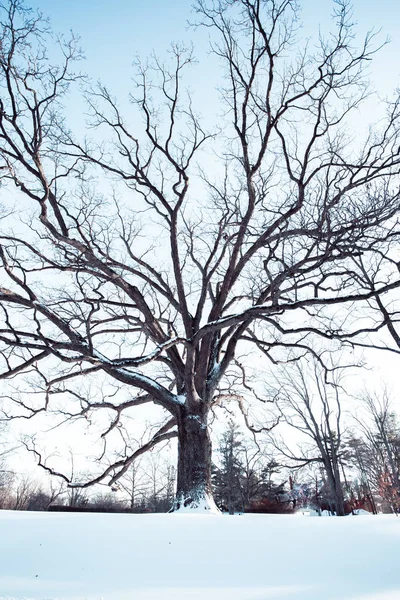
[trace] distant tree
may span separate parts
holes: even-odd
[[[115,493],[108,489],[106,493],[97,493],[94,497],[90,498],[85,507],[91,509],[101,512],[118,512],[126,510],[126,503],[122,501],[117,498]]]
[[[38,493],[38,482],[33,479],[29,474],[24,474],[19,476],[16,480],[13,491],[13,503],[12,508],[15,510],[27,510],[29,505],[30,499]]]
[[[139,458],[138,460],[134,462],[124,476],[120,478],[115,486],[115,490],[120,490],[127,495],[130,509],[133,513],[137,510],[138,506],[142,505],[148,489],[148,482],[146,474]]]
[[[363,461],[363,469],[368,472],[373,487],[395,512],[400,511],[400,427],[397,416],[393,411],[388,393],[385,389],[381,394],[366,392],[362,398],[364,409],[364,417],[354,417],[363,435],[364,443],[368,450],[368,459]]]
[[[275,474],[279,474],[281,470],[281,466],[275,459],[271,459],[261,470],[261,476],[263,483],[263,489],[264,493],[272,493],[275,487],[273,483],[273,478]]]
[[[48,510],[51,505],[55,503],[57,504],[62,502],[63,498],[66,494],[66,487],[64,482],[56,482],[53,478],[49,478],[46,485],[38,483],[37,487],[32,486],[31,490],[27,497],[25,505],[25,509],[29,511],[41,511]]]
[[[75,487],[72,487],[68,489],[66,496],[66,505],[73,508],[84,507],[88,505],[89,499],[87,491],[88,490]]]
[[[259,445],[256,445],[246,438],[243,438],[240,449],[240,453],[241,473],[240,482],[242,502],[242,511],[247,510],[252,502],[260,497],[263,482],[260,473],[265,462],[265,454],[262,450]]]
[[[258,476],[259,480],[258,493],[251,500],[246,509],[251,512],[280,513],[291,512],[293,507],[292,498],[287,487],[287,480],[276,482],[274,476],[281,473],[281,466],[274,458],[267,460],[260,470]]]
[[[12,506],[12,486],[15,476],[15,472],[11,470],[5,460],[0,457],[0,509],[11,508]]]
[[[332,506],[338,516],[345,516],[344,496],[341,478],[341,456],[344,450],[342,437],[341,420],[342,413],[340,396],[343,392],[339,382],[339,368],[334,368],[329,372],[317,360],[312,359],[308,361],[298,360],[290,366],[283,367],[275,382],[270,384],[270,393],[275,399],[283,421],[288,425],[301,433],[308,443],[303,445],[303,452],[293,452],[283,440],[275,441],[275,446],[285,458],[289,460],[291,465],[303,466],[314,463],[320,464],[324,469],[329,487]]]
[[[219,466],[214,467],[213,481],[214,495],[218,505],[225,508],[232,516],[235,511],[243,509],[242,497],[241,480],[243,474],[243,466],[241,458],[242,440],[242,436],[239,426],[231,419],[225,431],[220,438],[217,450],[219,458]]]
[[[12,486],[16,475],[14,470],[10,466],[7,461],[16,449],[15,447],[8,445],[7,426],[5,422],[0,421],[0,509],[11,508],[13,502],[11,497],[12,495]]]
[[[29,495],[26,502],[25,509],[29,511],[43,511],[48,509],[53,500],[49,494],[40,488],[36,490],[33,490]]]
[[[358,478],[353,482],[352,487],[356,498],[359,504],[364,501],[367,506],[362,507],[375,514],[378,513],[374,496],[377,492],[377,488],[376,483],[377,479],[377,475],[380,471],[378,464],[376,450],[364,439],[357,437],[353,432],[346,441],[346,444],[349,454],[350,467],[358,473]]]

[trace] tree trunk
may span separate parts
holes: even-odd
[[[343,493],[342,487],[339,475],[336,469],[329,462],[325,467],[327,475],[329,486],[334,501],[336,516],[345,516],[344,498]]]
[[[213,500],[211,484],[212,449],[207,420],[207,413],[204,408],[196,412],[183,412],[178,421],[178,460],[177,483],[177,493],[172,511],[181,511],[190,512],[194,509],[198,512],[219,512]]]
[[[335,494],[336,512],[337,516],[345,516],[346,514],[345,508],[343,488],[340,476],[339,467],[336,463],[334,467],[335,487]]]

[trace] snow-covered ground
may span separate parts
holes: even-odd
[[[305,518],[300,516],[250,515],[235,516],[187,515],[120,515],[16,512],[0,511],[0,600],[28,599],[43,600],[233,600],[400,600],[400,519],[393,516],[363,516],[340,518]]]

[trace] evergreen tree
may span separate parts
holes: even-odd
[[[232,421],[230,421],[226,430],[222,435],[219,442],[218,451],[220,458],[220,467],[214,465],[213,474],[213,479],[214,493],[217,504],[223,509],[227,510],[232,515],[235,511],[243,509],[243,498],[241,482],[243,467],[240,456],[240,451],[242,447],[242,435],[238,426]]]

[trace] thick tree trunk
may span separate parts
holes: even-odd
[[[212,449],[207,420],[207,414],[204,408],[196,412],[184,412],[178,422],[178,460],[177,483],[177,493],[172,511],[181,511],[190,512],[195,510],[199,512],[219,512],[213,500],[211,484]]]
[[[326,467],[327,476],[329,485],[334,502],[335,510],[337,516],[345,516],[344,498],[342,486],[339,474],[337,470],[329,463]]]
[[[344,499],[343,486],[340,477],[339,467],[336,463],[334,471],[335,481],[336,492],[335,496],[336,504],[336,512],[337,516],[344,516],[346,515]]]

